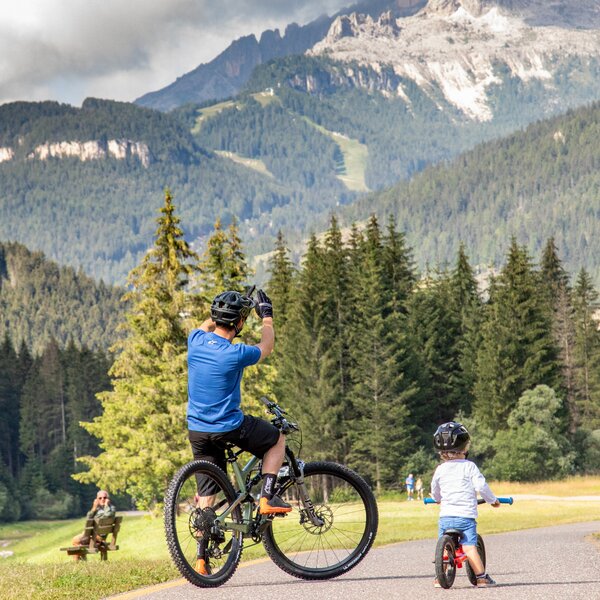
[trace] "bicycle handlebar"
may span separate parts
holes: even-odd
[[[297,424],[287,420],[284,416],[286,413],[277,403],[270,401],[264,396],[259,399],[266,407],[269,412],[275,417],[271,422],[280,429],[283,434],[287,434],[293,431],[299,431],[299,428]]]
[[[512,505],[514,501],[512,497],[499,497],[497,498],[500,503],[501,504],[505,504]],[[429,497],[423,499],[424,504],[436,504],[436,502],[433,498]],[[478,498],[478,504],[484,504],[487,502],[486,501],[480,498],[479,500]]]

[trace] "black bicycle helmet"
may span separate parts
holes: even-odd
[[[232,327],[242,318],[246,319],[256,304],[251,298],[236,291],[225,291],[215,297],[211,306],[211,317],[217,325]]]
[[[449,451],[460,451],[466,449],[470,441],[470,436],[468,430],[461,424],[457,422],[448,422],[439,426],[433,436],[435,449],[442,452]]]

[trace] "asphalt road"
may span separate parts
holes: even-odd
[[[592,533],[600,533],[600,521],[596,521],[484,536],[488,559],[488,571],[499,584],[493,588],[472,588],[463,570],[459,570],[453,587],[449,590],[433,588],[434,568],[432,562],[435,545],[435,539],[401,543],[372,550],[361,564],[344,576],[325,582],[309,582],[293,578],[280,570],[269,560],[241,566],[228,583],[217,589],[196,588],[183,579],[115,596],[120,600],[143,598],[147,600],[182,600],[208,598],[212,600],[227,600],[248,597],[265,599],[276,598],[287,600],[378,600],[397,599],[424,600],[482,595],[486,599],[539,600],[600,600],[600,545],[591,540]]]

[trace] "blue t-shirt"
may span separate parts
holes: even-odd
[[[227,432],[236,429],[243,421],[243,414],[240,408],[241,397],[240,386],[244,368],[257,363],[262,355],[258,346],[251,346],[241,343],[233,344],[228,340],[214,333],[198,329],[192,331],[188,338],[188,409],[187,413],[188,427],[192,431],[213,432]]]

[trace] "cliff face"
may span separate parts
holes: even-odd
[[[121,139],[115,139],[104,142],[93,140],[82,142],[76,141],[47,142],[37,146],[27,154],[27,159],[46,160],[50,158],[62,158],[75,157],[83,162],[91,160],[103,159],[109,157],[121,160],[125,159],[128,155],[138,158],[144,167],[148,167],[152,159],[148,146],[144,143]],[[0,162],[9,161],[15,159],[15,151],[10,147],[0,147]]]
[[[397,19],[390,11],[377,18],[357,13],[336,18],[325,37],[307,53],[326,56],[347,66],[344,70],[352,85],[365,88],[364,80],[368,80],[368,89],[375,89],[401,97],[406,97],[405,83],[410,80],[433,97],[441,91],[446,100],[458,108],[470,118],[483,121],[493,119],[487,91],[493,84],[500,84],[499,69],[508,69],[510,75],[523,81],[538,80],[551,88],[553,79],[569,58],[600,61],[600,7],[597,2],[542,2],[538,0],[430,0],[424,8],[411,16]]]
[[[427,0],[363,0],[340,11],[332,17],[324,15],[303,26],[293,23],[287,26],[282,36],[278,29],[264,31],[258,41],[254,35],[243,37],[235,41],[222,53],[209,63],[203,64],[179,78],[167,87],[146,94],[136,100],[136,104],[160,110],[167,111],[190,102],[203,102],[207,100],[218,100],[233,96],[239,92],[248,80],[255,67],[270,60],[291,55],[304,53],[325,37],[336,16],[356,12],[376,18],[384,12],[391,11],[394,16],[399,17],[412,14],[427,3]]]
[[[202,102],[208,100],[218,100],[235,95],[248,80],[255,67],[270,60],[292,54],[302,54],[325,36],[333,19],[328,17],[323,17],[303,27],[296,24],[288,25],[282,37],[278,29],[263,32],[259,42],[254,35],[243,37],[235,41],[222,53],[209,63],[203,64],[165,88],[146,94],[135,101],[139,105],[166,111],[190,102]]]

